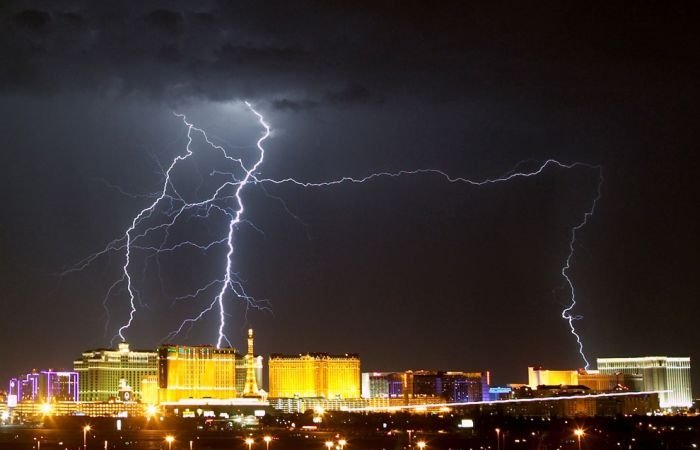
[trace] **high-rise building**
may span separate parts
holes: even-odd
[[[401,372],[370,372],[366,373],[362,373],[362,398],[400,398],[404,396],[405,373]]]
[[[489,399],[489,393],[490,375],[489,371],[477,372],[409,370],[405,372],[379,372],[362,374],[363,398],[394,398],[417,399],[435,398],[437,401],[460,402],[481,401]]]
[[[642,375],[643,391],[670,391],[659,393],[660,408],[686,408],[692,406],[692,400],[690,370],[690,357],[684,357],[648,356],[649,357],[615,358],[597,358],[598,370],[602,373],[612,374],[617,373]]]
[[[47,370],[38,372],[34,371],[21,377],[10,379],[9,394],[15,396],[17,402],[27,401],[34,402],[79,401],[79,377],[77,372],[57,371]]]
[[[118,349],[96,349],[83,352],[81,358],[74,361],[74,370],[79,374],[79,395],[81,401],[106,401],[118,398],[121,392],[125,394],[121,400],[136,400],[140,398],[142,381],[145,377],[157,375],[158,371],[158,354],[154,351],[130,350],[129,345],[124,342],[119,344]]]
[[[273,398],[291,398],[295,397],[306,398],[321,397],[331,399],[347,399],[360,398],[360,360],[358,354],[331,355],[323,353],[310,353],[297,355],[286,355],[274,354],[269,357],[269,395]]]
[[[203,398],[207,397],[217,399],[235,398],[239,394],[236,389],[236,367],[235,349],[230,347],[220,348],[209,345],[195,346],[165,345],[158,348],[158,402],[174,402],[187,398]]]
[[[442,382],[442,391],[441,396],[449,402],[464,402],[485,401],[489,399],[490,377],[489,371],[481,372],[445,372],[441,374]]]

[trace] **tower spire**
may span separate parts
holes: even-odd
[[[243,397],[257,397],[259,389],[258,388],[255,373],[255,368],[254,361],[255,363],[254,346],[253,330],[252,328],[248,330],[248,345],[247,354],[245,355],[246,367],[246,379],[243,393]]]

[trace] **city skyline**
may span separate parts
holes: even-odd
[[[7,313],[0,319],[1,337],[12,343],[0,349],[0,380],[33,368],[57,367],[82,349],[109,346],[116,328],[129,316],[124,285],[107,297],[125,257],[117,251],[78,273],[59,274],[122,234],[161,188],[168,164],[188,147],[187,129],[173,111],[207,132],[215,143],[249,159],[265,129],[242,101],[246,100],[273,127],[259,178],[323,181],[387,171],[430,169],[473,180],[493,179],[512,170],[531,172],[548,160],[602,167],[604,181],[596,211],[578,232],[569,272],[579,301],[572,312],[590,362],[600,357],[670,354],[700,358],[700,350],[687,335],[697,311],[698,282],[695,276],[697,193],[690,156],[694,147],[698,89],[687,55],[693,47],[682,11],[602,9],[596,19],[580,7],[498,9],[410,4],[397,8],[388,4],[344,9],[329,5],[238,7],[219,3],[119,6],[20,2],[2,9],[1,54],[8,63],[0,71],[0,129],[5,139],[3,191],[8,193],[0,233],[0,298]],[[234,266],[247,291],[271,310],[246,310],[244,302],[228,303],[226,333],[236,348],[245,348],[242,330],[256,328],[258,354],[312,351],[360,353],[365,371],[416,368],[490,369],[498,385],[515,380],[523,366],[576,368],[584,366],[562,311],[569,305],[569,291],[561,272],[568,259],[571,230],[581,223],[600,187],[597,174],[581,166],[565,170],[549,167],[537,176],[486,186],[449,183],[431,173],[321,189],[271,184],[246,190],[246,215],[237,229]],[[155,346],[185,318],[195,315],[202,305],[181,299],[221,272],[226,253],[217,248],[165,258],[134,258],[136,323],[126,340],[136,348]],[[219,163],[211,157],[176,171],[178,192],[190,200],[209,189]],[[226,220],[203,222],[195,218],[172,231],[174,241],[192,236],[199,244],[221,238]],[[176,339],[185,344],[216,342],[217,317],[210,317]],[[124,34],[123,23],[134,23],[134,33]],[[193,146],[206,149],[199,135]]]
[[[124,341],[117,348],[84,350],[81,357],[73,361],[73,370],[33,370],[10,379],[8,394],[16,396],[12,403],[25,400],[39,404],[52,398],[52,391],[57,391],[68,400],[77,401],[79,389],[81,402],[103,402],[117,398],[126,402],[135,401],[149,405],[179,401],[182,397],[223,399],[243,397],[258,398],[305,398],[348,399],[375,398],[370,392],[378,388],[372,377],[379,377],[379,390],[389,398],[402,399],[410,382],[410,394],[446,397],[440,402],[471,403],[489,403],[507,390],[509,396],[520,389],[529,385],[528,389],[579,389],[581,384],[595,392],[580,392],[584,397],[593,393],[611,393],[620,390],[641,393],[658,392],[661,408],[689,408],[693,406],[690,357],[657,356],[598,358],[594,369],[549,368],[528,366],[527,383],[520,379],[511,380],[507,383],[492,383],[490,370],[465,371],[461,368],[421,368],[415,366],[399,372],[363,370],[357,353],[332,354],[321,352],[299,352],[292,354],[270,353],[267,358],[267,377],[264,377],[264,357],[254,352],[253,329],[247,332],[247,352],[243,356],[235,347],[217,347],[211,344],[197,345],[163,344],[152,350],[134,350]],[[392,386],[398,375],[403,387]],[[499,393],[493,398],[489,397],[491,388]],[[122,399],[124,392],[134,395]],[[444,387],[447,393],[439,394]]]

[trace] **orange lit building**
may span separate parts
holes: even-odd
[[[209,397],[219,399],[237,397],[235,369],[236,371],[236,350],[230,347],[218,349],[210,345],[196,346],[166,345],[158,348],[158,402],[174,402],[187,398],[198,398]],[[150,402],[155,403],[152,398],[147,398]]]
[[[578,370],[551,370],[540,367],[528,367],[528,384],[532,389],[536,389],[538,386],[545,385],[551,386],[556,385],[566,385],[573,386],[579,384]]]
[[[323,353],[309,353],[297,355],[288,355],[272,354],[269,359],[269,395],[273,398],[291,398],[295,397],[304,398],[349,399],[360,398],[360,360],[358,354],[331,355]]]

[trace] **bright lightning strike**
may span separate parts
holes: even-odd
[[[425,174],[436,175],[451,183],[465,183],[476,187],[512,181],[521,178],[527,178],[540,175],[550,166],[561,169],[574,169],[580,167],[591,169],[597,172],[598,176],[597,192],[589,210],[584,215],[582,221],[572,228],[569,243],[569,252],[560,273],[564,279],[569,291],[569,305],[562,310],[561,316],[568,324],[571,332],[577,343],[579,353],[587,370],[589,366],[589,362],[584,352],[582,339],[575,329],[574,321],[583,318],[579,316],[573,316],[571,312],[577,303],[575,290],[573,282],[568,274],[574,257],[577,235],[587,224],[589,218],[594,214],[597,203],[600,198],[603,179],[602,166],[579,162],[566,164],[553,159],[548,159],[534,170],[526,172],[511,171],[504,175],[498,177],[479,180],[474,180],[462,177],[454,177],[440,170],[430,169],[402,170],[394,172],[377,172],[360,178],[344,177],[328,181],[309,182],[296,180],[292,178],[287,178],[279,180],[271,179],[258,179],[259,183],[285,184],[289,183],[303,188],[316,187],[328,187],[345,183],[353,183],[360,184],[380,178],[394,178],[407,175],[418,175]]]
[[[160,192],[152,195],[153,201],[134,217],[124,235],[112,241],[101,251],[89,256],[64,273],[82,270],[104,255],[116,251],[125,251],[125,260],[120,278],[110,286],[103,303],[107,311],[107,300],[117,286],[125,282],[129,305],[128,320],[119,328],[115,338],[126,339],[125,334],[133,322],[137,309],[137,294],[131,271],[132,251],[149,252],[156,255],[166,252],[174,252],[183,247],[193,247],[205,252],[215,246],[226,245],[226,262],[222,275],[190,294],[176,298],[175,301],[195,298],[216,287],[216,294],[207,307],[192,317],[185,319],[178,328],[167,335],[166,339],[173,338],[215,309],[218,313],[217,347],[229,342],[225,334],[226,320],[225,298],[229,292],[250,306],[261,308],[254,298],[248,295],[233,269],[233,259],[235,251],[235,232],[240,224],[249,222],[243,218],[245,211],[243,194],[246,186],[270,184],[278,185],[289,184],[303,188],[324,188],[346,183],[360,184],[382,178],[429,175],[437,176],[450,183],[462,183],[478,187],[538,176],[549,168],[568,170],[578,168],[586,168],[596,171],[598,175],[597,194],[582,219],[570,230],[569,251],[561,271],[569,293],[569,303],[561,313],[577,343],[579,352],[587,369],[589,364],[584,352],[582,340],[574,325],[574,321],[582,317],[571,315],[577,301],[573,282],[569,274],[574,256],[578,233],[584,228],[595,211],[597,203],[600,198],[603,179],[601,166],[581,162],[563,163],[554,159],[548,159],[531,171],[510,171],[498,177],[475,180],[462,177],[455,177],[436,169],[423,169],[376,172],[360,178],[346,177],[331,180],[310,182],[287,178],[280,179],[258,178],[257,174],[265,158],[264,141],[270,136],[271,128],[262,115],[249,102],[244,103],[257,118],[264,131],[256,143],[257,159],[247,168],[242,159],[231,157],[224,148],[212,142],[204,130],[189,123],[184,115],[178,114],[187,128],[187,143],[184,154],[175,157],[164,172],[164,180]],[[230,176],[231,180],[221,184],[209,198],[196,202],[186,202],[175,188],[171,175],[175,167],[192,156],[193,132],[199,133],[210,147],[220,152],[227,161],[233,164],[233,169],[214,169],[211,174]],[[228,220],[226,236],[204,244],[185,241],[166,246],[170,229],[185,213],[193,210],[200,217],[208,218],[212,210],[224,214]],[[143,229],[139,228],[145,220],[150,219],[165,200],[170,201],[170,207],[165,213],[169,220]],[[165,233],[159,246],[138,243],[151,233],[162,229]],[[233,170],[242,170],[242,176],[233,176]],[[230,208],[229,202],[234,202],[234,207]],[[280,201],[280,197],[271,197]]]

